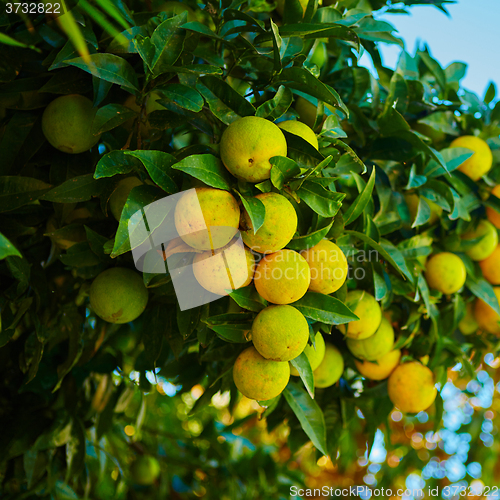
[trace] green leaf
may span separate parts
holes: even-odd
[[[216,332],[218,336],[227,342],[238,343],[245,343],[250,341],[249,332],[251,331],[254,315],[251,313],[242,312],[244,313],[229,313],[213,316],[208,318],[203,321],[209,328]]]
[[[271,157],[270,161],[271,165],[270,179],[272,183],[278,190],[282,190],[287,181],[301,173],[300,167],[296,163],[296,162],[288,158],[281,156]]]
[[[290,89],[283,86],[279,86],[278,90],[273,98],[260,105],[257,109],[255,115],[262,118],[267,118],[274,121],[281,117],[285,113],[287,112],[293,100],[293,95]]]
[[[251,286],[243,287],[228,294],[240,307],[255,312],[259,312],[267,306],[267,301],[260,296],[254,287],[250,285]]]
[[[460,147],[455,147],[453,148],[447,148],[440,151],[441,154],[446,164],[446,169],[441,166],[437,161],[431,160],[424,170],[424,175],[428,177],[436,177],[450,173],[457,169],[463,163],[474,154],[471,150]]]
[[[314,399],[314,377],[313,372],[310,365],[309,360],[303,351],[299,356],[290,361],[290,364],[297,370],[302,381],[310,397]]]
[[[328,324],[339,325],[347,323],[359,319],[343,302],[331,296],[313,292],[307,292],[303,297],[291,305],[299,310],[304,316],[313,320]]]
[[[355,221],[363,212],[365,208],[372,198],[372,194],[375,183],[376,170],[374,167],[367,183],[362,192],[358,195],[344,215],[344,223],[346,226],[351,223]]]
[[[176,160],[174,157],[167,153],[160,151],[149,150],[147,151],[125,151],[126,154],[134,157],[140,160],[155,183],[166,192],[170,194],[176,193],[179,189],[169,174],[172,166]]]
[[[275,84],[284,84],[288,87],[301,91],[342,110],[348,118],[349,112],[339,95],[333,88],[321,81],[304,68],[296,67],[291,67],[282,70]]]
[[[110,177],[121,174],[126,174],[132,171],[135,167],[139,167],[140,163],[134,158],[127,154],[127,151],[115,150],[108,153],[101,158],[97,164],[94,176],[95,179]]]
[[[212,113],[224,123],[229,124],[241,117],[248,116],[253,116],[255,113],[255,109],[251,103],[247,101],[244,97],[223,80],[215,76],[207,75],[200,78],[201,83],[196,86],[207,102]]]
[[[226,190],[230,190],[230,176],[220,160],[214,156],[209,154],[205,154],[203,155],[193,155],[185,158],[172,166],[172,168],[186,173],[212,187]]]
[[[319,406],[305,390],[292,382],[289,382],[283,393],[287,402],[297,417],[304,431],[314,445],[323,455],[327,455],[326,432],[326,427],[323,413]]]
[[[166,87],[156,87],[155,90],[166,97],[168,99],[174,102],[180,107],[193,112],[199,112],[202,110],[204,103],[203,97],[194,89],[182,84],[172,84]],[[161,99],[159,99],[159,103],[161,104]]]
[[[496,87],[494,82],[490,82],[490,83],[486,92],[483,101],[484,99],[485,104],[489,104],[495,99],[496,93]]]
[[[305,203],[314,211],[323,217],[334,217],[339,210],[346,195],[342,193],[338,193],[327,190],[317,183],[312,181],[305,181],[297,192],[297,194],[301,200]]]
[[[368,244],[374,249],[389,263],[403,276],[409,277],[410,280],[412,277],[407,268],[405,262],[403,268],[400,268],[389,252],[380,244],[376,242],[365,234],[355,231],[350,230],[346,230],[343,235],[350,235]],[[403,260],[404,263],[404,257],[400,256]]]
[[[155,52],[150,64],[150,68],[155,77],[167,72],[170,66],[174,65],[177,60],[180,56],[182,52],[186,35],[185,31],[178,28],[187,21],[187,13],[184,12],[163,22],[156,28],[151,37],[151,44],[155,47]]]
[[[35,178],[16,176],[4,176],[0,178],[0,212],[4,212],[16,209],[34,201],[38,199],[50,190],[52,186]]]
[[[335,221],[327,219],[322,227],[313,231],[308,231],[308,233],[304,235],[293,238],[287,245],[286,247],[290,249],[297,250],[301,250],[311,248],[317,244],[326,237],[332,227]]]
[[[132,90],[138,91],[138,83],[137,76],[133,68],[125,59],[113,54],[101,53],[89,55],[87,63],[82,57],[67,60],[66,63],[77,67],[99,78]]]
[[[469,274],[466,281],[466,285],[474,295],[482,300],[492,308],[496,313],[500,315],[500,306],[499,304],[493,288],[487,281],[482,278],[476,280]]]
[[[92,134],[97,135],[110,130],[120,125],[124,122],[136,116],[136,112],[122,105],[111,103],[97,110],[92,126]]]
[[[94,179],[93,174],[85,174],[85,175],[73,177],[60,185],[52,189],[40,198],[45,200],[60,203],[73,203],[90,200],[93,197],[99,195],[104,187],[104,181]]]
[[[0,260],[1,260],[9,256],[14,256],[23,257],[20,253],[12,243],[1,233],[0,234]]]
[[[135,237],[133,232],[129,234],[129,229],[128,224],[131,217],[138,211],[144,210],[147,215],[147,206],[156,201],[164,197],[164,192],[155,186],[141,185],[133,188],[130,192],[127,200],[122,212],[111,255],[112,259],[131,250],[130,240],[134,241],[135,246],[139,246],[144,243],[145,239]],[[164,219],[171,214],[166,213],[161,217],[152,217],[148,222],[154,221],[156,226],[149,226],[149,232],[151,233],[160,226]],[[138,228],[139,232],[142,229]]]
[[[415,219],[412,225],[412,228],[418,227],[426,224],[430,219],[432,214],[431,209],[424,197],[419,197],[419,200],[417,212]]]
[[[245,210],[249,217],[251,221],[253,229],[254,234],[261,228],[264,223],[265,219],[265,207],[261,200],[255,197],[245,197],[238,192],[237,193],[241,200]]]

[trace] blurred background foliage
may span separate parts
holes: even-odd
[[[492,297],[492,290],[469,261],[466,293],[443,301],[414,278],[422,276],[418,258],[432,253],[431,245],[456,251],[458,238],[483,211],[488,189],[500,182],[500,112],[494,84],[480,97],[459,86],[467,67],[459,61],[443,69],[427,49],[410,55],[390,24],[372,17],[379,10],[403,13],[414,5],[431,4],[445,11],[448,0],[342,0],[323,3],[288,0],[282,16],[268,0],[166,3],[150,0],[67,2],[64,15],[1,12],[0,105],[0,288],[0,421],[4,430],[0,439],[0,490],[3,498],[103,499],[116,498],[222,499],[289,498],[290,487],[370,485],[396,488],[456,485],[493,486],[498,478],[498,338],[484,334],[464,337],[456,328],[472,296]],[[316,323],[344,351],[347,368],[338,386],[316,393],[317,406],[322,410],[331,459],[321,456],[282,397],[266,409],[238,394],[227,372],[242,346],[222,341],[201,319],[205,311],[179,312],[168,276],[144,276],[153,298],[149,312],[128,325],[109,325],[94,317],[86,305],[90,280],[110,265],[110,253],[120,264],[131,264],[127,248],[116,248],[117,223],[107,215],[107,202],[119,179],[130,172],[165,188],[145,165],[121,151],[139,149],[155,152],[154,161],[166,161],[160,152],[171,154],[177,162],[193,154],[216,153],[221,130],[237,116],[257,113],[275,118],[297,116],[299,98],[307,100],[310,117],[300,116],[322,135],[319,156],[293,138],[294,160],[306,168],[332,155],[338,190],[346,194],[345,207],[355,202],[362,207],[343,235],[344,223],[338,216],[331,232],[342,248],[351,249],[351,269],[363,268],[369,277],[364,283],[390,311],[406,356],[424,359],[435,372],[442,391],[434,407],[415,416],[402,416],[387,399],[386,384],[361,379],[338,331],[320,322]],[[103,133],[97,149],[71,157],[48,146],[39,127],[42,110],[55,96],[73,93],[88,95],[99,108],[94,133]],[[490,144],[496,165],[483,184],[475,186],[457,171],[457,157],[448,147],[453,137],[476,133]],[[136,484],[129,471],[137,456],[157,457],[162,473],[152,486]],[[424,200],[413,221],[402,195],[406,190],[436,202],[447,214],[433,224]],[[401,274],[378,263],[356,261],[355,254],[374,243]],[[384,68],[377,47],[382,42],[403,47],[396,71]],[[379,78],[356,64],[362,50],[370,54]],[[210,315],[222,314],[228,307],[224,299],[210,306]],[[375,184],[361,174],[377,171]],[[165,192],[151,186],[151,200]],[[325,223],[317,213],[311,227]],[[180,190],[188,181],[176,179]]]

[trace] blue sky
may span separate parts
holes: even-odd
[[[388,14],[377,17],[393,24],[398,31],[398,36],[405,41],[407,51],[414,55],[417,41],[427,43],[434,58],[445,67],[453,61],[461,61],[468,64],[468,70],[463,82],[464,87],[478,94],[482,97],[490,81],[494,81],[498,89],[500,85],[500,57],[498,53],[500,49],[500,0],[458,0],[458,4],[448,4],[449,17],[433,6],[416,6],[410,9],[411,15],[402,15]],[[380,44],[385,66],[392,68],[396,65],[400,52],[400,47],[386,44]],[[360,63],[366,65],[365,55]]]

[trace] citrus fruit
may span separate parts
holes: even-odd
[[[245,244],[253,250],[262,253],[272,253],[282,249],[289,243],[296,231],[298,221],[296,212],[293,206],[286,197],[279,194],[270,192],[257,195],[255,198],[260,200],[263,204],[265,208],[265,214],[264,223],[254,235],[252,222],[246,211],[243,214],[242,226],[249,229],[241,232],[242,238]]]
[[[193,272],[196,279],[203,288],[213,293],[220,295],[226,295],[231,291],[248,285],[252,281],[255,263],[254,258],[252,253],[241,245],[231,241],[227,246],[215,251],[214,255],[212,251],[206,251],[195,255],[193,262]]]
[[[252,116],[248,116],[239,119],[229,125],[222,135],[220,143],[220,153],[221,159],[226,168],[236,177],[253,183],[264,181],[270,177],[271,164],[268,160],[275,156],[287,156],[287,144],[284,136],[279,127],[270,121],[263,118]]]
[[[356,304],[353,312],[360,320],[348,322],[346,330],[346,336],[353,339],[364,339],[374,335],[380,325],[382,318],[382,312],[378,303],[374,297],[366,291],[359,290],[355,290],[347,293],[347,304]]]
[[[426,264],[426,277],[429,287],[448,295],[456,292],[462,288],[466,280],[466,269],[462,260],[455,254],[448,252],[441,252],[430,257]]]
[[[486,211],[488,220],[498,229],[500,229],[500,212],[499,212],[494,209],[490,207],[486,207]],[[492,194],[498,198],[500,198],[500,185],[496,185],[493,189],[491,193]]]
[[[411,194],[405,194],[404,196],[409,210],[412,224],[414,222],[418,212],[418,208],[420,200],[419,196],[413,193]],[[424,197],[422,197],[429,206],[431,210],[431,215],[427,223],[429,224],[433,224],[438,221],[442,214],[443,210],[441,207],[434,202]]]
[[[417,361],[413,361],[400,364],[391,374],[388,381],[388,395],[393,404],[400,410],[405,413],[417,413],[425,410],[431,406],[435,399],[437,394],[437,390],[435,386],[434,375],[430,369]]]
[[[111,212],[116,220],[119,221],[121,217],[121,214],[131,190],[135,187],[144,184],[136,177],[133,176],[120,180],[115,189],[112,193],[109,199],[109,207]]]
[[[483,275],[488,282],[495,285],[500,285],[500,245],[497,245],[494,249],[492,253],[485,259],[479,262]]]
[[[482,300],[478,298],[475,304],[474,315],[477,322],[481,328],[487,332],[495,335],[500,336],[500,316],[496,313],[494,309],[490,307],[487,303]],[[500,302],[500,287],[494,287],[494,292],[496,296],[498,301]]]
[[[116,267],[105,270],[94,279],[90,288],[90,305],[96,315],[107,322],[120,324],[132,321],[142,314],[148,302],[148,291],[144,284],[141,275],[130,269]]]
[[[341,377],[344,370],[344,361],[341,353],[334,345],[327,343],[325,347],[325,353],[322,361],[313,373],[314,377],[314,385],[318,388],[326,388],[331,386],[337,382]]]
[[[215,250],[228,244],[238,231],[240,212],[238,204],[234,197],[228,191],[206,187],[187,190],[178,200],[175,210],[175,226],[179,235],[185,243],[196,249],[203,250]]]
[[[276,306],[270,306],[260,311],[254,320],[252,326],[252,340],[254,345],[257,350],[264,358],[276,361],[289,361],[296,358],[303,351],[307,344],[309,337],[309,326],[306,319],[298,310],[291,306],[287,305],[280,305]]]
[[[261,401],[269,400],[279,395],[284,389],[288,383],[290,376],[289,362],[282,362],[265,359],[256,349],[253,345],[240,353],[233,367],[233,379],[237,388],[242,394],[250,399]]]
[[[151,456],[147,456],[143,455],[138,457],[131,465],[130,472],[131,477],[134,483],[145,486],[153,484],[160,475],[160,465],[157,459]]]
[[[483,176],[490,170],[493,162],[493,158],[491,150],[487,143],[483,140],[474,136],[463,136],[456,139],[450,144],[450,148],[459,147],[471,150],[474,154],[459,166],[458,170],[462,172],[475,181],[479,180]]]
[[[288,132],[295,135],[299,136],[312,145],[316,149],[318,149],[318,141],[316,136],[312,129],[306,124],[296,120],[290,120],[279,123],[279,128]]]
[[[344,283],[347,277],[348,269],[348,264],[345,255],[337,245],[329,240],[323,239],[316,245],[306,250],[301,251],[301,254],[307,262],[311,271],[311,281],[309,286],[309,290],[320,293],[326,294],[330,294],[338,290]]]
[[[74,94],[59,97],[52,101],[45,109],[42,118],[42,131],[48,142],[54,147],[66,153],[77,154],[88,150],[98,142],[101,134],[93,135],[91,130],[93,122],[97,109],[93,107],[92,101],[82,95]]]
[[[485,220],[481,220],[476,228],[462,235],[463,240],[472,240],[481,239],[474,246],[468,249],[466,253],[472,260],[477,261],[484,260],[492,254],[498,245],[498,232],[494,225]]]
[[[298,97],[295,103],[295,109],[299,115],[299,120],[311,128],[311,130],[314,125],[315,121],[317,112],[317,108],[311,103],[303,97]]]
[[[479,328],[479,325],[475,318],[474,314],[474,310],[473,303],[469,302],[466,307],[466,311],[464,316],[458,324],[458,328],[463,335],[469,335],[476,332]]]
[[[397,366],[398,366],[401,355],[401,351],[399,349],[390,351],[376,360],[372,362],[365,360],[361,362],[355,359],[354,362],[359,372],[362,376],[371,380],[382,380],[388,377]]]
[[[303,351],[306,356],[307,357],[312,371],[316,370],[322,361],[325,355],[325,342],[323,337],[321,333],[317,332],[315,336],[315,347],[312,345],[307,345]],[[295,376],[299,376],[299,372],[294,366],[290,366],[291,375]]]
[[[255,285],[258,292],[265,300],[275,304],[289,304],[298,300],[306,293],[310,282],[310,270],[308,265],[304,258],[298,253],[288,249],[284,249],[271,254],[265,255],[259,263],[256,270],[254,280]]]
[[[328,54],[327,49],[325,43],[318,43],[309,61],[312,64],[316,65],[320,69],[323,67],[328,59]]]
[[[394,342],[394,330],[390,322],[383,316],[378,330],[373,335],[365,339],[360,340],[348,338],[347,341],[347,347],[354,356],[362,360],[374,361],[386,354],[393,348]]]

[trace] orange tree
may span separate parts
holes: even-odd
[[[411,5],[432,4],[445,11],[446,0],[405,0],[394,6],[384,0],[323,2],[289,0],[277,5],[263,0],[207,2],[81,1],[63,12],[1,13],[0,127],[0,356],[1,488],[4,498],[288,498],[292,485],[401,485],[410,472],[422,470],[429,485],[445,485],[438,461],[453,453],[442,429],[443,398],[458,397],[450,381],[472,376],[481,364],[477,385],[457,385],[475,395],[494,374],[483,361],[494,367],[499,334],[498,267],[500,111],[493,83],[482,100],[459,85],[467,67],[458,61],[443,69],[425,46],[412,55],[403,50],[395,71],[384,67],[377,47],[381,43],[403,44],[390,24],[372,17],[375,11],[404,13]],[[247,272],[228,296],[182,312],[168,268],[137,272],[132,254],[137,241],[129,237],[129,222],[148,204],[196,187],[205,216],[242,232],[253,252],[235,253],[251,271],[254,258],[262,272],[249,285]],[[191,263],[201,286],[226,290],[214,266],[203,267],[202,252],[215,248],[187,236],[162,251]],[[494,484],[497,447],[459,455],[463,469],[475,457],[467,477],[477,477],[477,462]],[[303,281],[278,281],[271,270],[307,269]],[[496,405],[485,414],[481,437],[489,448]],[[371,55],[377,76],[357,64],[362,49]],[[463,421],[475,439],[480,432],[480,415]],[[177,229],[198,222],[176,210]],[[385,435],[385,458],[379,461],[365,450],[379,450]],[[255,155],[243,166],[237,156],[251,150]],[[312,274],[323,270],[334,273],[331,279]],[[261,259],[265,244],[274,252]],[[489,406],[476,396],[475,408]],[[450,472],[445,481],[464,479]],[[319,255],[335,256],[329,265]]]

